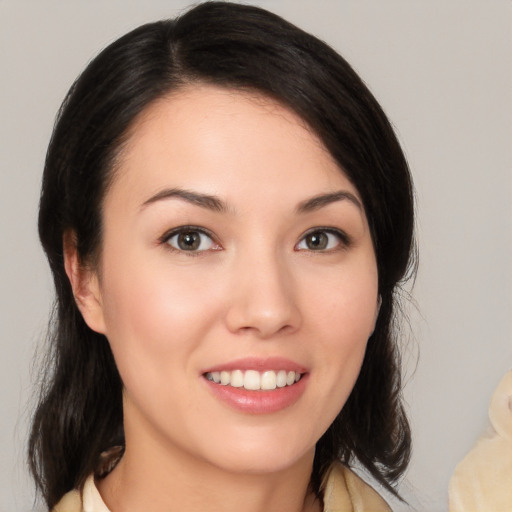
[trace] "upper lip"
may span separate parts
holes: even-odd
[[[247,357],[245,358],[237,359],[206,368],[202,373],[204,374],[214,372],[239,370],[246,371],[246,370],[267,371],[273,370],[274,371],[284,370],[289,371],[294,371],[302,374],[307,372],[305,366],[284,357]]]

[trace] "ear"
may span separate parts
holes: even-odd
[[[382,296],[379,294],[377,301],[377,305],[375,315],[375,324],[376,324],[380,311],[382,303]]]
[[[378,318],[380,311],[382,303],[382,298],[380,294],[378,296],[375,312],[373,327],[372,331],[370,335],[371,336],[374,332]]]
[[[69,230],[63,234],[64,264],[66,273],[71,285],[76,304],[88,326],[93,330],[99,333],[106,334],[103,310],[99,281],[96,271],[88,267],[81,262],[77,251],[76,236],[73,231]]]

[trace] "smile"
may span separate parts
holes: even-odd
[[[298,382],[303,377],[301,373],[295,371],[277,370],[279,371],[270,370],[261,372],[254,370],[248,370],[244,371],[237,369],[231,371],[219,371],[207,372],[205,375],[206,379],[217,384],[238,388],[244,388],[245,390],[256,391],[260,390],[264,391],[291,386]]]

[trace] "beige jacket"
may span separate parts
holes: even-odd
[[[324,493],[325,512],[391,512],[390,508],[380,495],[353,472],[341,464],[334,464],[328,472]],[[82,495],[77,491],[72,491],[66,494],[51,512],[110,512],[102,500],[94,484],[94,480],[92,476],[86,482]]]
[[[450,482],[449,503],[449,512],[512,512],[512,371],[509,371],[500,382],[491,399],[489,410],[490,427],[485,435],[481,437],[473,448],[457,467]]]

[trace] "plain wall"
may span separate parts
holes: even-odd
[[[512,2],[508,0],[481,0],[414,2],[409,0],[365,1],[262,0],[253,2],[276,12],[328,42],[347,58],[371,88],[391,118],[409,159],[416,184],[420,265],[414,293],[417,308],[410,311],[412,336],[406,336],[405,367],[407,384],[406,395],[414,433],[414,456],[401,493],[420,511],[433,512],[446,510],[448,480],[455,466],[487,426],[487,403],[500,378],[512,365],[512,140]],[[134,2],[123,0],[92,0],[56,1],[0,0],[0,328],[1,336],[0,405],[0,512],[33,510],[33,486],[27,475],[24,456],[32,390],[34,351],[44,335],[53,292],[47,265],[37,240],[36,219],[41,172],[55,114],[69,86],[88,61],[107,43],[143,22],[173,16],[190,3],[185,0]],[[394,510],[408,510],[398,504]]]

